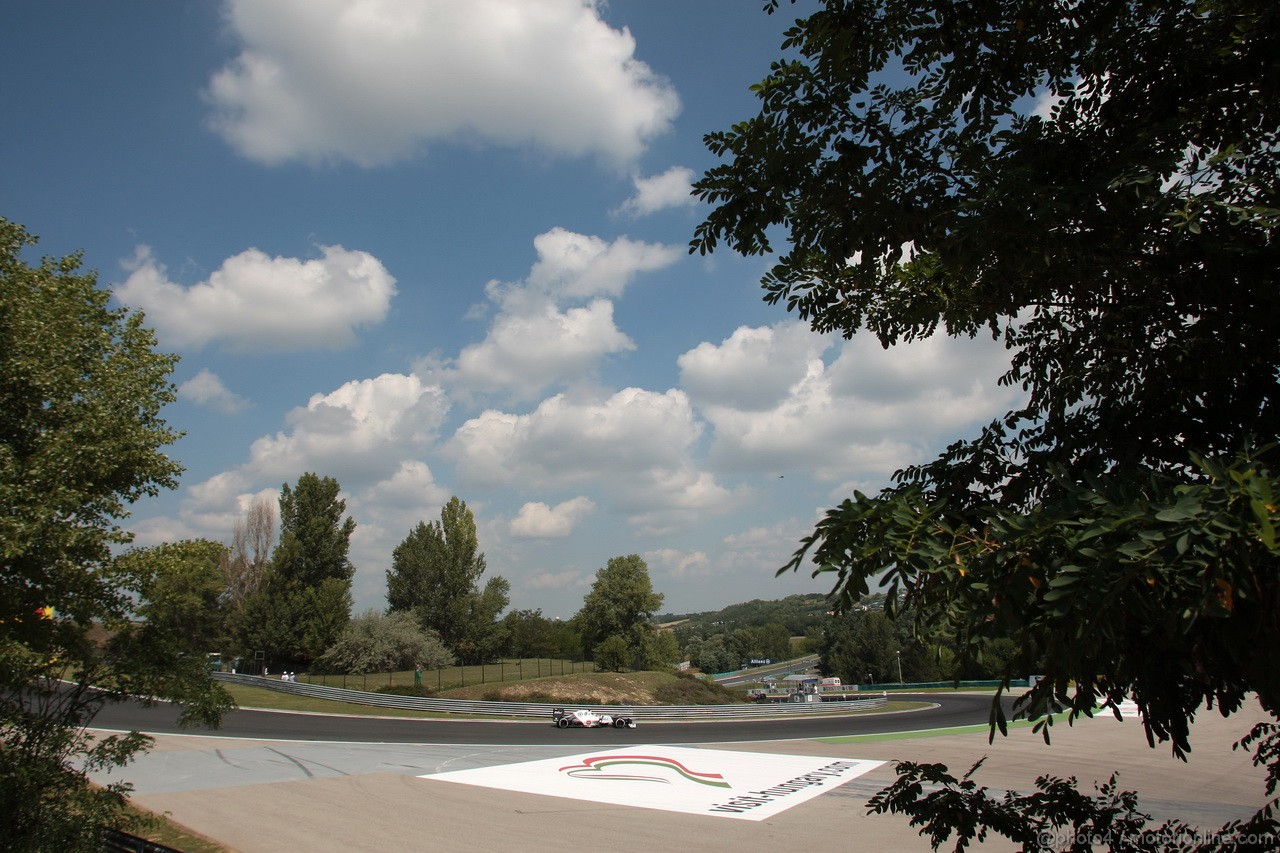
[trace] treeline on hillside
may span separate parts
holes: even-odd
[[[706,674],[744,669],[754,659],[784,660],[815,653],[819,656],[818,670],[825,676],[839,676],[848,683],[923,682],[1026,677],[1036,664],[1023,658],[1012,640],[996,640],[988,644],[979,659],[961,659],[955,637],[929,631],[927,626],[917,626],[912,611],[901,612],[895,620],[885,613],[883,593],[868,595],[843,614],[835,614],[826,595],[802,594],[771,601],[757,599],[710,612],[660,615],[655,618],[677,639],[684,659]]]
[[[730,605],[720,610],[707,612],[680,614],[662,614],[657,617],[659,624],[679,623],[674,628],[694,631],[705,634],[715,633],[726,629],[760,627],[773,623],[781,625],[793,636],[802,636],[812,628],[821,626],[832,608],[824,594],[796,594],[777,600],[754,600]]]

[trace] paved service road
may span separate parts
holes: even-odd
[[[673,744],[720,743],[907,732],[986,723],[990,714],[991,696],[919,694],[894,696],[932,703],[930,707],[906,713],[844,715],[816,718],[794,718],[732,722],[647,722],[638,715],[638,729],[557,729],[549,723],[528,722],[352,717],[238,709],[226,715],[220,730],[184,729],[176,723],[177,710],[168,704],[145,708],[131,703],[105,707],[94,720],[96,728],[166,733],[207,734],[225,737],[376,743],[406,743],[572,745],[654,742]]]

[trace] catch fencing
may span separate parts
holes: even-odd
[[[743,719],[803,715],[824,715],[882,709],[888,699],[882,694],[844,701],[682,706],[633,706],[568,703],[527,703],[426,698],[343,689],[299,682],[288,682],[257,676],[214,672],[213,677],[219,681],[274,690],[295,695],[379,707],[471,716],[550,719],[552,708],[570,706],[577,710],[583,708],[614,715],[622,715],[651,720],[702,720]]]

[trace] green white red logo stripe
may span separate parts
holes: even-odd
[[[561,767],[560,771],[574,778],[619,781],[644,781],[671,784],[671,779],[665,776],[640,774],[635,772],[615,772],[615,768],[630,767],[650,767],[667,769],[690,781],[705,785],[726,788],[732,787],[717,773],[705,773],[692,770],[679,761],[665,756],[621,754],[607,754],[588,757],[580,764]]]

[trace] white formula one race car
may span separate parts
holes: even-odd
[[[589,710],[567,710],[555,707],[552,711],[552,718],[553,724],[560,728],[580,727],[584,728],[611,727],[620,729],[625,728],[636,728],[637,724],[632,718],[623,716],[614,716],[607,714],[598,714]]]

